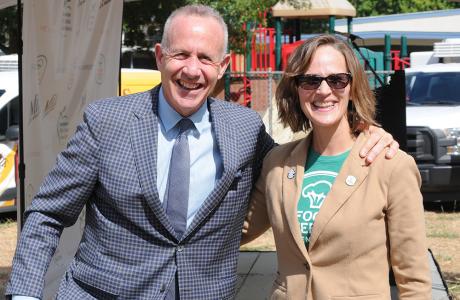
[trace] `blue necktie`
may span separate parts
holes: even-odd
[[[165,193],[166,213],[176,232],[179,239],[186,230],[189,192],[190,172],[190,156],[187,133],[191,129],[195,127],[193,123],[190,119],[184,118],[178,122],[179,133],[175,141],[172,152],[169,171],[167,188]],[[171,285],[166,295],[166,300],[180,300],[179,292],[178,277],[177,271]]]
[[[166,213],[176,232],[178,237],[180,238],[186,230],[189,194],[190,172],[190,155],[187,134],[188,131],[195,127],[191,119],[184,118],[179,121],[177,125],[179,129],[179,133],[175,141],[172,151],[171,159],[168,178],[168,183],[166,193]]]

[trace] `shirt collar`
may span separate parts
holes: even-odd
[[[168,102],[165,97],[163,91],[162,86],[159,93],[158,110],[160,120],[164,128],[166,133],[169,133],[175,126],[183,117],[178,113],[174,109]],[[201,106],[195,113],[188,117],[194,124],[197,131],[200,136],[206,126],[209,122],[209,113],[207,104],[208,102],[206,99]]]

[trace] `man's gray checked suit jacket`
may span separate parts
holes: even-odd
[[[159,86],[148,92],[96,101],[87,108],[82,122],[65,150],[58,157],[57,164],[47,177],[26,213],[27,219],[20,238],[7,293],[41,297],[45,272],[57,245],[63,228],[75,223],[79,214],[86,204],[86,223],[83,236],[76,255],[62,280],[57,299],[163,299],[177,269],[182,299],[232,299],[235,292],[237,258],[242,226],[252,185],[259,174],[264,155],[274,146],[256,112],[224,101],[209,99],[209,109],[213,129],[224,164],[224,173],[215,188],[207,198],[182,238],[178,240],[160,202],[156,184],[156,170],[158,126],[157,105]]]

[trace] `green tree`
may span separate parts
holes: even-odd
[[[460,3],[455,3],[444,0],[375,0],[348,0],[353,5],[354,5],[357,11],[357,16],[360,17],[380,15],[404,13],[416,12],[447,9],[460,7]]]
[[[244,24],[250,23],[267,25],[264,15],[278,0],[178,0],[174,1],[159,0],[155,1],[147,0],[125,3],[124,7],[123,26],[125,45],[130,46],[136,45],[145,47],[150,46],[159,40],[162,34],[161,30],[166,19],[173,10],[185,4],[203,4],[211,6],[221,13],[228,26],[229,32],[229,46],[231,50],[238,52],[244,52],[244,45],[247,34]],[[348,0],[356,7],[358,17],[413,12],[444,9],[460,7],[460,2],[454,3],[444,0]],[[308,8],[312,3],[307,0],[280,0],[288,3],[297,8]],[[321,30],[327,28],[326,24],[322,24],[320,20],[310,20],[307,27]]]
[[[266,19],[263,14],[267,13],[270,7],[276,4],[277,0],[218,0],[220,1],[212,0],[185,0],[189,4],[202,4],[211,6],[221,13],[228,26],[229,34],[229,48],[237,52],[244,52],[244,44],[246,39],[247,33],[246,29],[244,25],[250,22],[254,25],[257,23],[265,25]]]
[[[0,10],[0,50],[6,54],[18,53],[18,36],[17,15],[17,11],[16,6],[13,6]]]
[[[173,10],[185,4],[184,0],[177,0],[173,1],[169,0],[159,0],[155,1],[149,0],[140,0],[142,1],[125,2],[123,10],[123,21],[124,45],[131,46],[150,47],[161,38],[161,30],[167,18]]]

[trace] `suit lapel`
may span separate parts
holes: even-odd
[[[225,107],[218,102],[221,100],[214,100],[209,97],[208,105],[212,126],[213,132],[215,136],[219,150],[223,163],[223,173],[221,178],[217,181],[216,185],[204,202],[193,219],[192,223],[187,229],[183,237],[184,238],[191,232],[210,214],[223,198],[228,190],[233,181],[238,167],[239,159],[238,142],[236,138],[237,134],[230,116],[229,114],[225,112]]]
[[[131,124],[131,141],[136,167],[138,171],[139,180],[146,200],[148,204],[157,218],[169,232],[174,236],[175,232],[166,215],[159,199],[157,188],[157,167],[158,127],[158,102],[159,86],[151,91],[151,101],[144,101],[146,105],[142,105],[138,110],[134,112],[133,120]]]
[[[366,135],[361,133],[352,148],[348,157],[345,161],[328,194],[314,222],[313,228],[308,249],[311,249],[317,241],[319,237],[329,222],[338,212],[343,205],[349,200],[351,196],[359,187],[368,175],[368,168],[365,164],[365,161],[359,155],[360,150],[366,141]]]
[[[290,230],[295,243],[304,257],[308,259],[308,256],[305,245],[301,237],[300,226],[297,215],[297,207],[302,187],[304,174],[305,165],[307,154],[307,150],[311,142],[312,135],[310,133],[306,138],[299,142],[286,161],[283,171],[282,180],[282,200]],[[295,172],[295,177],[291,177],[294,170]]]

